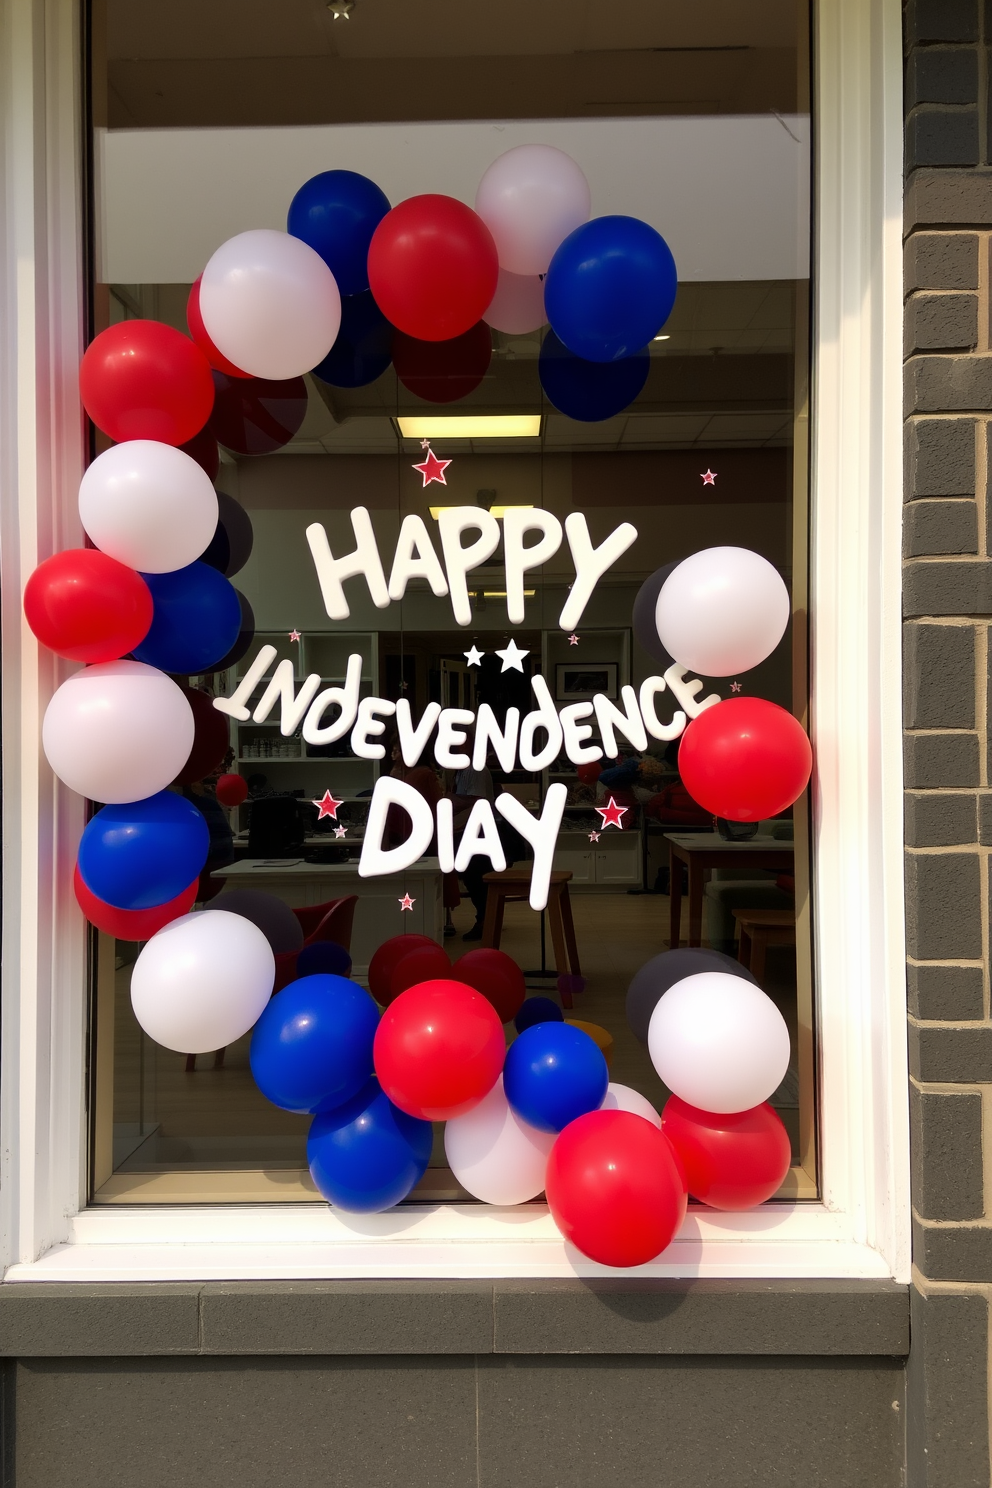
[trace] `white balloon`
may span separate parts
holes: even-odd
[[[673,570],[659,592],[655,614],[657,631],[663,646],[681,665],[704,676],[726,676],[752,669],[772,653],[784,634],[790,615],[790,599],[783,579],[770,562],[751,550],[730,546],[705,549],[687,558]]]
[[[317,366],[329,352],[337,336],[341,317],[341,298],[335,278],[326,264],[308,244],[290,234],[271,229],[258,229],[239,234],[220,246],[203,270],[199,293],[200,312],[207,332],[217,349],[239,368],[257,377],[284,380],[302,375]]]
[[[203,468],[180,448],[154,441],[133,440],[116,445],[99,455],[87,469],[80,484],[78,503],[83,527],[95,545],[110,556],[144,573],[172,572],[195,561],[210,544],[218,523],[218,501],[213,485]]]
[[[656,1071],[669,1089],[683,1100],[703,1111],[726,1113],[748,1110],[766,1101],[782,1082],[789,1066],[790,1042],[786,1023],[772,1000],[759,988],[733,975],[716,972],[696,974],[673,985],[660,999],[648,1027],[648,1050]]]
[[[503,1080],[501,1074],[491,1091],[469,1112],[447,1122],[445,1128],[445,1150],[449,1165],[458,1182],[476,1198],[491,1204],[514,1205],[535,1197],[544,1190],[546,1165],[557,1134],[539,1131],[521,1120],[509,1106],[503,1091]]]
[[[275,977],[275,959],[263,932],[242,916],[223,911],[198,911],[179,917],[154,935],[141,950],[131,973],[131,1001],[137,1022],[151,1039],[167,1048],[184,1053],[200,1053],[219,1049],[235,1042],[255,1024],[270,999]]]
[[[496,292],[483,317],[484,321],[494,329],[511,335],[524,335],[546,324],[543,280],[536,276],[517,275],[500,267]]]
[[[474,206],[494,237],[500,266],[517,275],[545,274],[558,245],[576,228],[589,219],[592,199],[587,179],[576,162],[563,151],[545,144],[524,144],[505,152],[490,165],[480,181]]]
[[[649,1101],[637,1091],[621,1083],[610,1082],[600,1110],[622,1110],[641,1116],[661,1129],[661,1117]]]
[[[180,688],[162,671],[137,661],[119,660],[90,666],[73,675],[57,689],[46,710],[42,733],[44,752],[55,774],[71,789],[92,800],[107,804],[139,801],[169,786],[186,762],[194,741],[194,718],[189,702]]]

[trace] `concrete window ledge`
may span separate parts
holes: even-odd
[[[166,1356],[558,1355],[861,1356],[905,1357],[909,1349],[908,1287],[884,1281],[560,1281],[343,1281],[175,1284],[24,1284],[0,1286],[0,1356],[11,1358]]]

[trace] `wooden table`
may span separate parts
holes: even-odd
[[[745,909],[734,909],[733,913],[739,927],[740,936],[738,961],[752,972],[759,986],[763,985],[768,946],[796,946],[796,927],[795,910]]]
[[[677,949],[680,945],[682,886],[681,863],[687,864],[689,884],[689,946],[699,946],[701,942],[703,893],[706,878],[713,869],[746,868],[791,872],[794,866],[794,843],[765,837],[756,837],[748,841],[730,842],[713,833],[666,833],[670,857],[670,907],[671,911],[670,948]]]

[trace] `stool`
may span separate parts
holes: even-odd
[[[581,974],[567,884],[573,876],[571,870],[551,871],[547,912],[557,973]],[[483,877],[487,887],[486,910],[481,944],[485,947],[499,948],[506,902],[529,899],[531,869],[508,869],[501,872],[486,873]],[[572,1007],[571,993],[562,991],[562,1002],[567,1009]]]
[[[755,909],[734,909],[733,914],[740,932],[739,962],[750,970],[759,985],[763,983],[767,948],[773,945],[796,945],[795,910]]]

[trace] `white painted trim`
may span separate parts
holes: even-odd
[[[0,1119],[3,1123],[2,1216],[6,1280],[265,1278],[331,1276],[536,1276],[613,1274],[580,1259],[563,1244],[541,1205],[506,1212],[479,1206],[411,1207],[359,1220],[310,1205],[78,1210],[83,1189],[83,933],[68,885],[81,808],[39,763],[39,718],[57,675],[19,623],[23,580],[41,557],[78,539],[74,496],[82,451],[75,381],[81,322],[74,15],[60,0],[0,0],[0,43],[7,221],[0,309],[4,383],[0,408],[5,503],[0,516],[4,618],[4,935]],[[751,1215],[721,1216],[694,1208],[665,1259],[632,1274],[648,1276],[909,1277],[908,1140],[902,882],[899,604],[901,491],[901,40],[899,0],[820,0],[818,11],[818,199],[813,522],[812,727],[818,762],[814,791],[817,1001],[824,1203],[769,1206]]]

